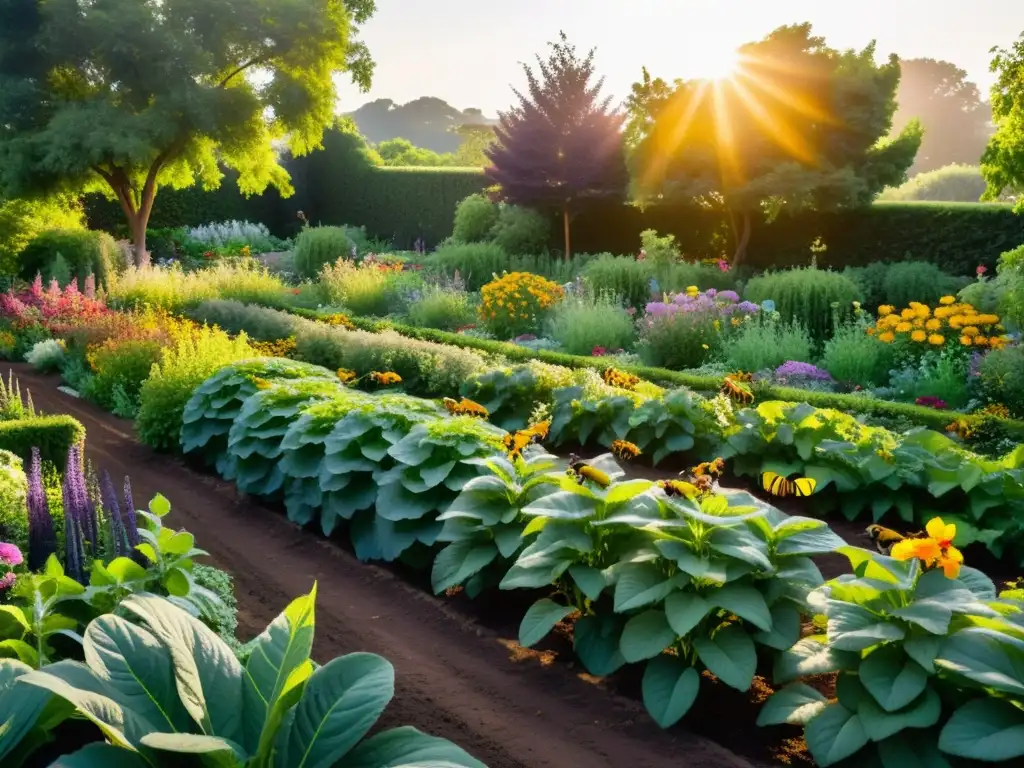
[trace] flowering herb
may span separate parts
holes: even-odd
[[[57,541],[45,491],[42,482],[40,453],[38,448],[32,447],[27,496],[29,545],[28,558],[28,568],[34,571],[42,569],[50,555],[55,554],[57,549]]]
[[[780,379],[786,379],[795,378],[816,381],[832,381],[832,376],[826,371],[811,364],[797,361],[787,361],[777,368],[775,372],[775,376]]]

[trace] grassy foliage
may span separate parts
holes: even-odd
[[[632,347],[635,335],[634,321],[614,295],[604,292],[588,292],[580,296],[571,295],[556,304],[550,316],[548,333],[567,353],[577,355],[589,355],[597,347],[611,352]]]
[[[337,260],[350,258],[354,242],[349,238],[346,228],[337,226],[306,227],[296,238],[293,253],[294,267],[299,276],[306,279],[314,279],[326,265],[334,264]]]
[[[187,312],[188,316],[199,323],[217,326],[229,333],[236,334],[244,332],[252,339],[260,341],[275,341],[295,335],[298,328],[307,322],[291,314],[254,304],[247,304],[231,300],[211,300],[202,303]]]
[[[272,306],[283,306],[287,291],[281,279],[255,263],[239,262],[221,262],[212,268],[196,272],[186,272],[176,265],[169,268],[154,266],[140,268],[130,267],[116,281],[111,288],[108,299],[111,305],[120,308],[158,308],[179,312],[208,300],[226,299]]]
[[[1024,418],[1024,347],[1018,345],[992,351],[984,357],[980,370],[982,386],[986,396],[992,401],[1006,406],[1014,417]]]
[[[802,268],[764,274],[749,281],[744,290],[745,299],[759,304],[767,300],[774,301],[776,310],[787,323],[798,323],[806,328],[815,342],[820,342],[827,338],[832,329],[834,316],[838,316],[840,320],[845,320],[852,316],[853,308],[852,303],[863,299],[858,285],[848,277],[836,272],[813,268]]]
[[[408,312],[411,323],[423,327],[451,331],[474,324],[477,319],[476,308],[469,294],[464,291],[444,286],[428,285],[421,290],[419,297],[409,305]]]
[[[979,167],[965,164],[952,164],[934,170],[918,174],[899,187],[886,189],[877,199],[886,202],[909,202],[920,201],[978,203],[987,186]]]
[[[832,338],[825,343],[821,365],[837,381],[848,384],[858,384],[862,386],[880,385],[887,382],[889,371],[894,362],[894,348],[867,334],[865,326],[859,323],[846,323],[836,328]]]
[[[787,323],[764,318],[752,318],[745,321],[738,331],[728,336],[723,345],[721,353],[729,369],[752,372],[776,368],[787,361],[811,362],[813,345],[810,336],[803,327],[795,323]]]
[[[319,282],[325,302],[330,305],[345,307],[351,313],[368,316],[382,316],[403,310],[408,293],[415,287],[422,284],[422,279],[417,273],[390,270],[375,264],[359,264],[347,259],[340,259],[324,265],[319,274]]]
[[[535,255],[545,253],[551,234],[551,225],[548,217],[531,209],[514,205],[502,204],[499,208],[499,215],[492,231],[493,242],[507,253],[513,256]]]
[[[163,346],[155,340],[131,339],[127,340],[109,340],[89,353],[89,362],[94,374],[85,381],[83,394],[105,409],[126,417],[133,417],[138,409],[140,391],[154,364],[160,361]]]

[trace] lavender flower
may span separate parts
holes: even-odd
[[[113,553],[114,558],[128,554],[129,548],[123,521],[115,490],[108,472],[104,470],[101,477],[101,491],[102,507],[108,517]]]
[[[133,501],[129,477],[126,475],[124,483],[124,500],[125,506],[122,519],[128,544],[132,551],[132,557],[139,563],[147,566],[148,562],[142,554],[134,548],[141,543],[141,538],[138,531],[137,522]]]
[[[758,312],[761,308],[756,304],[748,301],[744,301],[739,303],[737,307],[738,311],[752,314]]]
[[[719,300],[726,301],[734,303],[738,302],[740,297],[735,291],[729,290],[718,292],[717,297]]]
[[[57,541],[46,495],[42,485],[40,451],[33,446],[28,482],[28,493],[27,498],[29,539],[28,568],[33,571],[41,570],[49,556],[57,552]]]
[[[85,555],[83,536],[89,515],[88,495],[84,475],[82,471],[79,445],[69,448],[62,488],[65,522],[65,570],[68,575],[81,583],[85,583],[84,563]]]
[[[821,381],[831,381],[832,377],[828,372],[818,368],[812,364],[796,361],[787,361],[777,368],[775,372],[776,377],[781,379],[794,378],[800,378]]]

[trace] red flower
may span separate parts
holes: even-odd
[[[300,293],[300,289],[298,288],[293,288],[290,292],[294,295],[299,295]]]
[[[939,410],[943,410],[947,408],[947,404],[942,399],[932,396],[923,396],[916,399],[915,403],[919,406],[927,407]]]
[[[597,357],[606,356],[606,349],[601,346],[595,346],[592,350],[591,355]]]
[[[987,267],[983,265],[979,265],[976,270],[976,274],[980,277],[984,275],[987,271]]]

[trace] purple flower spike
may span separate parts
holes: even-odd
[[[101,495],[103,509],[109,519],[109,523],[114,557],[120,557],[128,554],[129,548],[120,509],[115,490],[108,472],[104,470],[101,477]]]
[[[28,482],[28,493],[27,497],[29,538],[28,567],[33,571],[41,570],[49,556],[57,552],[57,542],[52,519],[42,482],[40,454],[38,448],[33,447]]]

